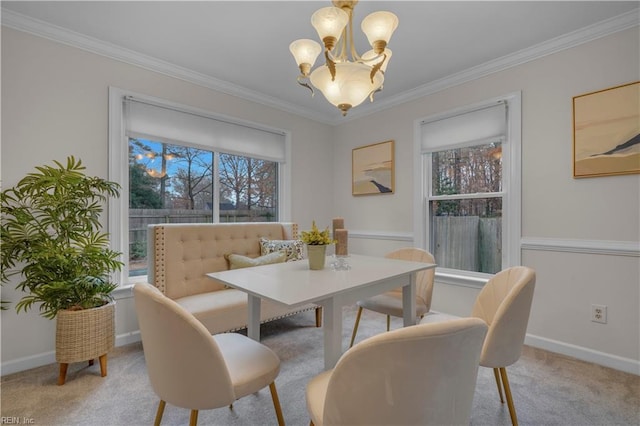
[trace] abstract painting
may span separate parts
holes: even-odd
[[[573,97],[574,138],[573,151],[574,161],[573,174],[575,178],[616,175],[640,173],[640,82],[635,82]]]
[[[390,140],[353,149],[352,154],[352,195],[358,195],[381,194],[389,194],[394,192],[394,141]]]

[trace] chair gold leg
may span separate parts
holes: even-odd
[[[504,403],[502,388],[499,373],[499,369],[497,368],[493,368],[495,378],[499,394],[501,403]]]
[[[511,419],[513,426],[518,426],[517,417],[509,384],[506,369],[505,367],[501,367],[500,370],[501,375],[504,388]]]
[[[166,403],[164,400],[160,400],[157,411],[154,423],[154,426],[159,426],[161,422],[163,415]]]
[[[279,426],[284,426],[285,424],[280,404],[275,384],[275,382],[272,382],[269,386],[273,402],[274,408],[276,412],[277,417]]]
[[[351,340],[350,345],[350,347],[352,347],[354,343],[358,328],[363,308],[359,306],[355,322]]]
[[[387,332],[390,331],[390,315],[387,315],[387,319],[386,317],[387,323]]]
[[[318,328],[322,326],[322,307],[317,307],[315,311],[316,323],[316,327],[318,327]]]
[[[197,426],[198,414],[198,410],[191,410],[189,426]]]

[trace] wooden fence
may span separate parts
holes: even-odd
[[[495,273],[501,270],[502,260],[502,235],[501,218],[482,218],[475,216],[460,217],[454,216],[435,216],[433,220],[434,256],[439,266],[454,269],[491,273]]]
[[[146,258],[147,227],[151,224],[176,223],[213,223],[213,211],[209,210],[165,209],[129,209],[129,248],[130,258],[135,259]],[[271,222],[276,220],[276,216],[272,210],[221,210],[219,216],[219,222]]]

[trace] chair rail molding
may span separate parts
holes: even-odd
[[[414,242],[414,237],[412,232],[384,231],[353,230],[349,229],[349,238],[365,239],[386,240],[395,241]]]
[[[521,250],[550,251],[606,255],[623,256],[640,257],[640,242],[632,241],[598,240],[574,239],[540,238],[532,237],[523,237],[521,240]]]

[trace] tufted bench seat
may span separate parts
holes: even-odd
[[[261,236],[270,240],[290,240],[297,239],[298,229],[295,223],[255,222],[251,223],[229,223],[165,224],[149,225],[148,242],[149,281],[168,297],[174,300],[194,315],[213,334],[246,328],[248,316],[247,303],[247,294],[239,290],[228,288],[222,283],[207,277],[206,273],[227,270],[229,266],[225,254],[237,254],[253,258],[261,256],[260,241]],[[316,309],[316,326],[321,326],[321,308],[313,304],[292,308],[263,299],[261,307],[261,321],[265,322],[312,309]]]

